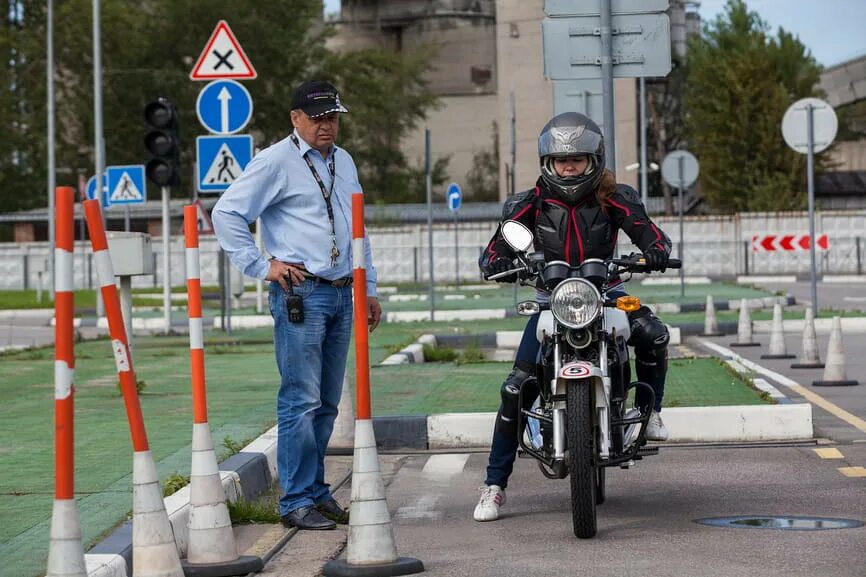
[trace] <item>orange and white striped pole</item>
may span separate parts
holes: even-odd
[[[132,438],[133,452],[133,565],[136,577],[184,577],[173,533],[165,507],[154,461],[150,450],[136,386],[136,377],[133,367],[112,264],[98,200],[84,201],[85,214],[100,286],[100,290],[108,321],[111,342]]]
[[[353,460],[351,501],[346,559],[328,561],[323,568],[323,575],[336,577],[355,574],[392,576],[413,574],[425,571],[422,562],[413,558],[398,557],[384,489],[372,421],[370,396],[366,269],[364,210],[363,193],[355,193],[352,197],[352,240],[356,383],[356,405],[355,442]]]
[[[189,532],[187,556],[183,566],[208,575],[241,575],[259,571],[264,567],[260,557],[238,555],[225,495],[221,480],[207,415],[206,384],[205,374],[198,224],[197,205],[186,205],[184,211],[185,254],[186,260],[191,373],[192,381],[193,423],[191,472],[190,477],[190,511],[187,525]]]
[[[87,573],[84,556],[79,515],[74,494],[74,338],[73,317],[74,313],[73,270],[74,236],[74,189],[70,187],[56,187],[54,264],[55,315],[55,497],[52,514],[47,571],[47,577],[86,577]]]

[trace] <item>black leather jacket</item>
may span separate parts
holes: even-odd
[[[574,206],[567,205],[550,192],[543,180],[539,178],[535,188],[520,193],[508,199],[504,204],[502,220],[516,220],[527,226],[534,234],[534,250],[544,252],[545,261],[561,260],[575,266],[590,258],[608,259],[613,257],[616,249],[618,232],[622,229],[643,253],[655,245],[670,254],[672,244],[670,240],[649,218],[637,192],[627,185],[619,184],[605,206],[601,206],[593,195],[589,195]],[[500,257],[514,258],[514,253],[502,237],[500,224],[479,260],[479,265],[485,276],[492,273],[489,268],[492,262]]]

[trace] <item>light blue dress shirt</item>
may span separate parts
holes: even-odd
[[[317,276],[331,280],[352,276],[353,262],[352,255],[351,202],[352,194],[362,192],[355,164],[350,154],[334,144],[326,161],[318,150],[310,147],[295,131],[301,149],[288,137],[259,152],[223,194],[213,209],[212,220],[217,238],[235,266],[248,276],[264,280],[269,269],[269,262],[257,248],[249,227],[258,217],[262,219],[264,245],[268,253],[278,260],[288,263],[303,263],[307,271]],[[334,156],[336,179],[331,196],[337,245],[340,254],[334,266],[331,261],[331,226],[322,192],[303,157],[304,153],[310,158],[327,190],[331,188],[332,177],[327,162]],[[376,272],[373,266],[369,240],[365,235],[364,244],[368,296],[376,296]]]

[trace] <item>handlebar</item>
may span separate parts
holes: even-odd
[[[645,273],[652,272],[646,269],[646,262],[644,256],[640,254],[635,254],[611,259],[607,261],[621,268],[620,272],[628,272]],[[523,280],[538,273],[538,271],[533,271],[529,265],[522,265],[515,268],[485,277],[486,280],[495,280],[517,274]],[[670,258],[667,264],[667,269],[678,269],[682,267],[682,263],[680,259]]]
[[[619,258],[610,259],[610,262],[624,269],[623,272],[651,272],[646,269],[646,261],[642,254],[635,254]],[[682,263],[680,259],[670,258],[667,264],[667,269],[678,269],[682,267]]]

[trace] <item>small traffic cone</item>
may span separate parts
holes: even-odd
[[[393,576],[419,573],[424,571],[423,563],[419,559],[398,557],[379,464],[372,419],[357,419],[356,424],[348,539],[345,559],[332,560],[325,564],[322,574],[327,577],[382,576]]]
[[[812,382],[814,386],[854,386],[859,385],[859,381],[847,379],[844,350],[842,340],[841,320],[838,316],[833,318],[833,323],[828,346],[828,350],[826,358],[826,366],[822,380]]]
[[[747,299],[743,298],[740,304],[739,320],[738,324],[737,341],[729,345],[733,347],[749,347],[760,346],[760,343],[753,341],[753,331]]]
[[[234,534],[208,422],[193,424],[192,456],[190,480],[190,508],[187,526],[189,532],[187,558],[181,561],[186,577],[225,577],[261,571],[264,563],[259,556],[238,555]]]
[[[55,499],[53,507],[50,532],[49,550],[46,577],[87,577],[87,572],[82,544],[82,535],[78,510],[74,499]]]
[[[784,330],[781,304],[774,304],[774,309],[769,349],[767,354],[761,355],[760,359],[786,359],[795,358],[795,355],[788,354],[784,338]]]
[[[327,449],[327,454],[336,455],[351,455],[354,447],[355,418],[353,418],[354,412],[351,395],[347,378],[344,376],[342,392],[338,408],[338,413]]]
[[[820,359],[817,342],[814,321],[814,314],[811,307],[806,307],[804,326],[802,341],[802,350],[799,362],[792,364],[791,368],[799,369],[824,368],[825,364]]]
[[[721,336],[724,334],[719,331],[713,297],[712,295],[707,295],[705,311],[704,333],[700,336]]]
[[[184,577],[171,524],[166,511],[155,465],[151,452],[147,450],[133,452],[133,563],[135,577]]]

